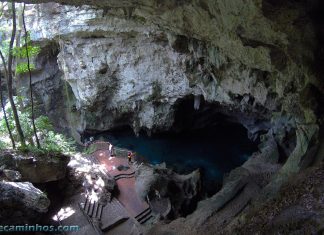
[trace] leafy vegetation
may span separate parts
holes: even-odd
[[[17,47],[13,48],[13,55],[17,58],[23,59],[27,58],[27,52],[29,57],[33,57],[37,56],[40,52],[40,50],[41,50],[39,46],[34,46],[28,45],[27,48],[27,50],[25,46],[21,47]],[[27,39],[27,43],[30,44],[31,42],[30,36],[28,33]]]
[[[19,137],[19,141],[22,146],[26,145],[24,134],[22,130],[15,102],[13,96],[14,96],[13,79],[13,65],[14,59],[12,51],[13,51],[14,43],[16,39],[17,25],[16,13],[15,2],[11,2],[12,18],[12,27],[8,53],[7,62],[1,51],[3,51],[1,47],[0,50],[1,60],[5,71],[5,75],[7,82],[7,87],[8,97],[12,111],[14,119],[15,126],[17,130]],[[1,91],[1,103],[4,114],[5,119],[8,132],[12,141],[12,145],[14,149],[15,148],[15,144],[13,139],[11,133],[5,111],[4,103],[2,97],[2,89]]]
[[[95,152],[97,150],[95,145],[91,145],[84,150],[84,154],[91,154]]]
[[[31,43],[30,35],[27,31],[27,35],[26,42],[28,44],[20,47],[14,47],[13,50],[13,55],[16,59],[25,60],[27,59],[36,57],[39,54],[41,50],[39,46],[32,46]],[[15,69],[16,74],[23,74],[29,72],[30,69],[32,71],[36,69],[35,64],[26,62],[18,62]]]
[[[70,153],[75,151],[75,142],[61,134],[55,132],[52,124],[47,116],[40,116],[35,119],[35,124],[37,128],[41,143],[42,148],[38,149],[35,145],[35,139],[33,134],[33,130],[31,116],[31,111],[30,107],[21,107],[22,103],[22,97],[15,97],[15,101],[18,105],[18,110],[25,110],[23,111],[18,111],[18,112],[27,143],[29,143],[25,146],[20,146],[19,149],[24,152],[29,152],[46,153],[50,152],[59,153]],[[6,125],[3,118],[0,122],[0,149],[9,148],[10,141],[9,143]],[[8,115],[8,119],[9,125],[12,131],[14,139],[17,141],[19,137],[14,123],[12,110],[10,106],[6,104],[6,111]]]
[[[0,30],[0,51],[1,61],[4,68],[4,76],[7,82],[7,97],[10,103],[5,103],[3,91],[0,89],[0,97],[2,109],[0,125],[0,149],[10,148],[10,141],[13,149],[17,146],[19,150],[26,152],[53,153],[67,153],[75,151],[73,140],[67,138],[63,135],[55,132],[52,124],[46,116],[36,116],[34,110],[34,103],[32,87],[32,76],[31,71],[36,69],[36,66],[32,63],[32,59],[36,57],[41,51],[40,47],[33,45],[29,33],[26,28],[25,19],[25,4],[21,4],[17,5],[18,9],[18,14],[17,16],[15,2],[4,4],[0,2],[0,17],[5,17],[7,20],[11,18],[13,24],[1,25]],[[29,85],[30,97],[17,97],[14,96],[15,92],[13,84],[17,78],[18,74],[29,73]],[[17,30],[17,25],[19,29],[23,28],[24,36]],[[0,78],[0,88],[2,87]]]
[[[13,98],[14,92],[13,85],[13,81],[17,74],[29,73],[29,84],[31,108],[31,125],[33,128],[33,132],[37,146],[37,148],[40,148],[40,144],[35,123],[34,104],[32,85],[32,78],[31,71],[35,69],[35,65],[31,63],[30,59],[36,56],[40,53],[40,47],[31,45],[30,35],[26,28],[25,19],[25,4],[23,4],[23,8],[21,10],[21,4],[18,11],[22,18],[22,21],[18,19],[19,28],[23,27],[25,35],[24,36],[24,45],[21,45],[20,33],[17,34],[17,18],[15,2],[11,2],[11,7],[12,27],[10,41],[6,40],[6,37],[10,31],[1,27],[0,30],[0,51],[1,59],[5,72],[5,77],[7,81],[7,85],[8,99],[9,99],[13,114],[15,127],[18,133],[20,145],[26,147],[26,140],[24,132],[22,129],[19,115]],[[16,144],[11,132],[6,113],[3,100],[3,94],[1,88],[1,79],[0,81],[0,90],[1,104],[7,129],[12,143],[12,147],[15,148]],[[2,18],[5,7],[4,3],[0,5],[0,16]],[[28,62],[21,62],[24,58]],[[14,61],[18,62],[14,67]],[[14,45],[16,40],[16,47]]]
[[[34,64],[30,64],[28,69],[28,63],[24,62],[21,63],[17,64],[16,69],[16,73],[19,74],[23,74],[28,72],[30,68],[30,70],[35,70],[35,66]]]
[[[24,38],[25,40],[25,48],[27,60],[27,68],[29,75],[29,88],[30,92],[31,108],[31,116],[33,129],[37,147],[39,150],[41,148],[39,138],[37,134],[37,131],[35,123],[35,119],[34,102],[33,95],[32,80],[31,69],[30,64],[31,66],[29,52],[28,47],[29,49],[28,39],[28,37],[30,42],[30,39],[29,34],[26,27],[25,18],[25,3],[23,4],[22,17],[22,22],[25,34]],[[38,49],[34,47],[30,49],[32,53],[36,53],[38,54],[40,50],[36,50]]]

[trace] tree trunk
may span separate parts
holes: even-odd
[[[39,139],[37,135],[36,125],[35,124],[34,105],[33,95],[32,84],[32,80],[30,66],[30,62],[28,48],[28,42],[27,37],[28,37],[26,28],[25,19],[24,12],[25,14],[25,3],[23,6],[22,15],[22,19],[23,27],[25,35],[25,43],[27,60],[27,64],[29,75],[29,86],[30,92],[31,108],[32,122],[34,134],[36,141],[38,150],[40,148],[40,144]]]
[[[9,134],[10,140],[11,140],[13,149],[15,149],[16,148],[14,139],[10,128],[6,112],[5,107],[5,106],[3,98],[2,86],[2,82],[1,75],[0,76],[0,100],[2,108],[5,121],[7,129]],[[8,80],[7,77],[8,76],[7,69],[4,56],[3,55],[1,51],[0,52],[1,59],[4,67],[4,73],[6,80]]]
[[[17,5],[15,9],[17,18],[16,23],[16,29],[15,42],[15,46],[16,48],[20,48],[21,42],[20,43],[22,29],[23,25],[22,27],[22,9],[20,5]],[[19,58],[15,57],[17,58],[13,58],[13,64],[14,64],[16,68],[17,66],[21,60],[21,58]],[[15,70],[14,77],[15,78],[17,78],[17,74]]]
[[[15,4],[16,3],[12,2],[12,16],[13,22],[11,38],[9,46],[8,68],[8,78],[7,82],[8,96],[13,113],[16,128],[19,136],[20,142],[22,147],[26,146],[24,135],[21,127],[17,110],[13,97],[13,70],[12,72],[13,56],[12,51],[16,33],[16,17]]]

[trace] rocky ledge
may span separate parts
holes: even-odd
[[[0,153],[0,173],[9,180],[20,181],[27,181],[33,183],[43,183],[60,180],[65,178],[67,166],[70,159],[69,156],[62,154],[57,154],[53,153],[47,154],[29,154],[13,151],[5,151]],[[16,175],[13,173],[16,172]]]
[[[50,202],[46,195],[40,190],[35,187],[29,182],[0,182],[0,206],[1,210],[0,215],[0,219],[2,224],[7,224],[11,225],[18,224],[34,223],[38,222],[41,218],[48,210]]]
[[[64,179],[66,175],[67,165],[69,161],[69,157],[61,154],[29,154],[16,151],[9,150],[0,152],[0,202],[0,221],[4,224],[18,224],[35,223],[40,222],[43,217],[47,214],[50,205],[50,201],[46,193],[38,188],[41,185],[46,185],[47,183]],[[32,185],[37,183],[37,186]]]
[[[143,201],[147,200],[150,204],[151,207],[154,212],[160,215],[160,219],[164,219],[169,220],[180,216],[184,216],[192,212],[196,207],[198,200],[201,199],[201,179],[199,169],[187,175],[181,175],[176,173],[170,169],[168,169],[165,164],[155,165],[142,164],[138,166],[135,172],[135,187],[137,194],[141,197]]]
[[[281,233],[286,234],[296,232],[301,234],[310,232],[319,233],[323,230],[323,185],[321,182],[324,173],[323,162],[318,166],[306,170],[301,173],[297,174],[298,170],[292,166],[296,163],[285,164],[284,166],[278,162],[279,158],[279,154],[277,146],[273,138],[269,138],[261,148],[260,152],[254,154],[242,166],[232,170],[228,176],[224,179],[223,187],[220,191],[210,198],[199,202],[197,209],[191,214],[184,218],[177,219],[168,224],[160,223],[156,224],[147,234],[168,234],[172,235],[193,234],[262,234],[268,233],[273,234]],[[289,174],[284,169],[286,168],[295,169]],[[303,152],[298,152],[295,150],[297,156],[303,156]],[[308,143],[304,143],[305,151]]]

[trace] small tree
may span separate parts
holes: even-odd
[[[16,13],[15,5],[16,4],[12,3],[12,18],[13,22],[10,42],[2,40],[1,45],[2,48],[8,58],[7,63],[2,53],[2,58],[1,58],[5,68],[5,76],[7,80],[8,97],[12,108],[12,112],[15,123],[16,131],[19,137],[22,146],[26,145],[25,144],[25,137],[19,121],[19,114],[16,107],[15,102],[13,99],[13,87],[12,89],[13,76],[25,73],[29,72],[29,87],[30,91],[31,111],[31,117],[34,136],[37,144],[37,147],[40,148],[40,142],[38,137],[35,123],[34,104],[31,75],[31,71],[35,69],[35,65],[30,62],[30,58],[35,56],[40,53],[40,48],[36,46],[32,46],[29,34],[27,31],[26,27],[24,14],[25,10],[25,4],[18,11],[20,16],[18,20],[19,20],[19,28],[24,30],[24,44],[25,45],[21,46],[20,37],[20,33],[16,34],[17,30]],[[7,32],[10,30],[5,28],[3,32]],[[13,67],[15,67],[15,73],[13,73]],[[32,140],[30,144],[35,144]],[[13,45],[16,40],[16,46]],[[16,61],[15,66],[13,64],[14,61]],[[9,67],[7,69],[6,63]],[[5,114],[5,109],[3,109]]]
[[[25,36],[24,38],[25,40],[25,50],[27,61],[27,68],[29,75],[29,87],[30,91],[31,109],[31,116],[34,134],[36,140],[37,146],[37,148],[40,148],[40,144],[39,139],[37,135],[36,125],[35,124],[34,105],[33,95],[32,82],[31,69],[35,68],[35,66],[31,67],[30,58],[30,53],[32,57],[33,56],[37,55],[40,51],[39,47],[37,47],[29,46],[28,42],[30,42],[30,38],[28,33],[27,32],[25,20],[25,3],[23,6],[22,15],[22,19]],[[18,63],[16,70],[17,73],[19,65]]]
[[[11,140],[13,149],[15,149],[16,148],[15,143],[11,130],[8,120],[7,114],[5,109],[5,105],[3,97],[2,85],[2,81],[1,74],[0,75],[0,100],[3,113],[7,129],[9,134],[10,140]],[[0,54],[1,58],[4,68],[4,76],[7,80],[7,70],[5,60],[3,55],[0,49]]]
[[[12,144],[13,149],[15,149],[15,143],[10,126],[8,120],[7,114],[5,109],[5,105],[3,96],[2,85],[2,78],[0,73],[0,100],[2,109],[5,122],[8,133]],[[1,50],[0,51],[0,55],[1,59],[4,69],[4,76],[7,80],[7,69],[5,61],[5,59]],[[2,3],[1,2],[0,9],[0,18],[3,14],[3,11],[6,4]],[[0,35],[0,39],[2,42],[2,35]]]
[[[11,105],[14,119],[16,128],[19,136],[20,142],[22,147],[26,147],[25,139],[20,123],[18,114],[16,106],[13,97],[13,68],[12,70],[13,62],[13,49],[16,33],[16,17],[15,2],[12,2],[12,23],[13,21],[12,28],[11,37],[9,45],[8,66],[7,72],[8,70],[7,83],[8,97],[10,104]]]

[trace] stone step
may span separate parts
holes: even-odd
[[[148,208],[135,217],[140,224],[142,224],[146,222],[148,220],[153,217],[152,215],[152,211],[150,207],[148,207]]]
[[[120,179],[129,178],[133,178],[134,176],[134,174],[121,174],[119,175],[114,177],[114,178],[116,181]]]
[[[104,232],[108,231],[120,225],[120,226],[122,226],[121,224],[128,220],[129,219],[128,217],[119,216],[115,217],[112,221],[109,221],[109,223],[105,223],[100,226],[100,229]]]
[[[103,207],[104,205],[100,203],[96,202],[89,202],[91,201],[87,198],[86,198],[84,203],[80,203],[80,207],[84,212],[86,214],[91,218],[96,218],[94,219],[100,220],[101,218]]]
[[[140,225],[135,219],[129,218],[129,219],[122,223],[117,226],[115,226],[110,230],[106,232],[104,232],[104,235],[140,235],[144,234],[142,230]]]
[[[144,225],[142,224],[144,224],[152,218],[153,218],[153,215],[150,214],[150,215],[141,221],[140,224]]]
[[[125,208],[120,205],[119,201],[114,198],[113,198],[111,202],[106,204],[102,211],[101,223],[101,227],[100,227],[103,231],[107,231],[119,225],[129,219],[129,216]]]
[[[149,206],[148,208],[143,211],[136,216],[134,217],[137,219],[141,218],[142,216],[146,214],[151,212],[151,210]]]

